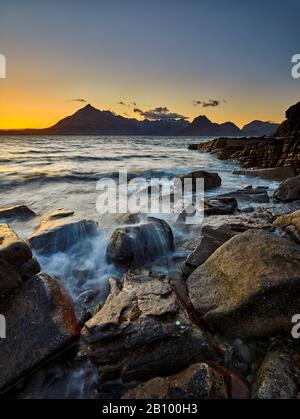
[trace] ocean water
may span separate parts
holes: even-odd
[[[37,255],[45,271],[59,277],[75,298],[82,292],[106,280],[113,268],[106,265],[105,256],[107,242],[113,230],[123,224],[119,217],[106,217],[99,214],[96,209],[96,203],[99,193],[96,189],[96,182],[103,177],[117,178],[119,170],[127,170],[129,177],[141,176],[146,178],[167,176],[171,178],[199,169],[218,172],[222,179],[222,186],[215,190],[209,191],[207,195],[229,192],[250,184],[255,186],[267,183],[260,179],[234,175],[233,171],[240,167],[232,162],[219,160],[212,154],[188,150],[188,144],[209,141],[209,137],[190,138],[186,137],[86,137],[78,136],[62,137],[0,137],[1,144],[0,155],[0,207],[24,203],[37,213],[38,217],[28,222],[12,222],[12,226],[24,240],[37,226],[41,217],[51,209],[62,208],[73,210],[79,217],[97,220],[100,226],[102,234],[92,245],[93,251],[86,255],[81,255],[90,271],[97,265],[94,275],[80,285],[71,278],[78,256],[78,251],[67,254],[60,253],[47,258]],[[270,188],[276,188],[277,182],[267,182]],[[167,218],[175,233],[176,228],[172,219]]]
[[[96,189],[96,182],[103,177],[117,178],[119,170],[127,170],[130,177],[141,176],[148,178],[167,176],[171,178],[201,169],[218,172],[222,179],[222,186],[206,194],[211,195],[228,192],[241,188],[248,184],[255,186],[265,185],[266,181],[258,178],[233,175],[233,171],[240,166],[232,162],[219,160],[211,154],[188,150],[188,144],[207,141],[211,138],[163,137],[71,137],[0,137],[0,207],[21,204],[27,205],[39,215],[31,220],[11,223],[12,228],[24,239],[38,226],[41,217],[50,210],[57,208],[66,208],[74,211],[79,217],[96,220],[100,226],[101,233],[91,241],[83,243],[75,243],[73,248],[67,253],[58,252],[47,257],[35,253],[42,267],[43,271],[58,278],[70,292],[76,305],[85,294],[97,290],[101,294],[107,287],[109,276],[118,274],[115,267],[106,263],[106,247],[112,231],[123,223],[121,218],[101,216],[96,209],[96,204],[99,193]],[[53,365],[34,376],[23,395],[37,398],[60,397],[92,397],[97,374],[89,364],[76,366],[71,363],[70,367]],[[174,232],[176,239],[180,239],[180,232],[173,219],[167,218]],[[268,182],[270,191],[277,186],[277,182]],[[160,216],[166,219],[165,215]]]

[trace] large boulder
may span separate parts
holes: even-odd
[[[82,337],[85,344],[83,354],[89,357],[99,368],[103,381],[107,376],[122,377],[123,382],[130,382],[136,380],[145,380],[155,377],[173,374],[196,362],[201,362],[212,357],[213,351],[204,334],[189,318],[180,300],[167,279],[150,276],[148,272],[129,272],[125,275],[123,287],[118,293],[117,288],[109,296],[104,305],[96,315],[86,323],[82,331]]]
[[[300,176],[296,177],[295,177],[288,179],[280,184],[274,194],[274,198],[279,201],[286,202],[292,202],[300,199]]]
[[[297,399],[297,381],[296,372],[294,366],[293,357],[289,350],[285,348],[278,348],[269,352],[265,358],[257,374],[253,393],[253,397],[259,399]]]
[[[107,259],[109,263],[114,263],[118,265],[133,265],[138,266],[164,255],[174,250],[174,241],[172,231],[170,227],[165,221],[152,217],[148,217],[145,223],[135,226],[129,226],[115,230],[111,237],[107,247]]]
[[[41,255],[67,251],[80,241],[90,238],[96,237],[99,233],[98,225],[95,221],[78,219],[74,214],[74,212],[62,209],[58,209],[50,212],[42,219],[38,227],[28,239],[31,248]]]
[[[192,172],[188,174],[181,177],[181,180],[184,181],[184,179],[192,179],[192,185],[194,190],[196,186],[197,179],[203,179],[204,181],[204,189],[207,190],[213,189],[218,187],[221,186],[222,181],[220,177],[217,173],[208,172],[204,170],[200,170],[198,171]]]
[[[175,375],[167,377],[157,377],[130,390],[124,394],[123,399],[228,399],[228,391],[226,381],[221,373],[204,363],[198,363],[191,366],[185,370]]]
[[[79,336],[79,331],[70,298],[57,281],[44,274],[40,274],[24,283],[21,287],[13,291],[0,305],[0,312],[5,316],[7,328],[6,333],[6,339],[0,339],[0,389],[4,389],[18,380],[22,378],[34,368],[38,366],[44,361],[63,350]]]
[[[300,244],[300,210],[299,210],[289,214],[280,216],[274,221],[274,225],[283,229],[286,233],[290,235],[293,240],[295,240],[296,243]]]
[[[182,266],[182,270],[185,275],[189,276],[192,272],[206,261],[218,248],[235,235],[229,226],[224,225],[216,228],[209,226],[204,226],[201,233],[201,241],[191,254],[187,258]]]
[[[290,333],[292,316],[300,311],[300,257],[299,246],[291,241],[261,230],[250,230],[231,239],[222,246],[202,265],[193,272],[187,281],[187,285],[191,302],[199,317],[209,327],[237,337],[263,337],[275,335],[279,333]]]
[[[36,216],[36,215],[31,209],[24,205],[17,205],[15,206],[8,207],[2,208],[4,207],[0,208],[0,219],[9,220],[27,219]]]
[[[10,227],[6,224],[0,224],[0,300],[10,293],[13,290],[21,285],[26,280],[40,271],[40,267],[37,261],[32,257],[32,253],[25,241],[18,237]]]

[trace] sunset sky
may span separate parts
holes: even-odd
[[[160,107],[191,119],[200,114],[205,114],[215,122],[231,120],[240,126],[254,119],[283,121],[285,108],[300,100],[300,81],[291,78],[291,56],[300,52],[299,32],[300,0],[255,0],[249,1],[225,0],[92,0],[80,1],[0,0],[0,53],[5,55],[7,60],[7,79],[0,79],[0,128],[47,127],[85,105],[85,101],[100,109],[109,109],[121,115],[141,118],[141,114],[133,111],[135,107],[145,112]],[[211,100],[215,100],[215,106],[202,107]]]

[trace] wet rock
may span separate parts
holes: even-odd
[[[218,372],[208,365],[204,363],[198,363],[191,366],[185,370],[175,375],[167,377],[158,377],[141,384],[125,393],[122,399],[207,399],[228,399],[227,386],[223,376]]]
[[[286,202],[292,202],[300,199],[300,176],[292,178],[291,178],[281,183],[278,188],[275,192],[274,194],[274,198],[279,201]]]
[[[238,206],[237,200],[233,197],[228,196],[230,197],[222,197],[210,199],[205,200],[204,205],[204,211],[205,215],[209,216],[212,215],[227,215],[232,214],[237,210]]]
[[[270,200],[268,195],[267,188],[268,187],[258,187],[254,189],[253,188],[249,188],[238,190],[225,194],[218,196],[218,198],[231,197],[233,197],[237,199],[242,200],[250,201],[256,203],[269,203]]]
[[[291,214],[285,215],[279,217],[274,221],[274,225],[284,230],[296,243],[300,244],[300,210],[297,211]]]
[[[296,172],[294,168],[292,167],[274,167],[276,168],[259,169],[241,170],[237,170],[233,172],[233,174],[240,175],[257,177],[278,181],[283,181],[289,178],[296,176]]]
[[[80,241],[90,238],[96,237],[99,233],[98,225],[95,221],[78,219],[72,211],[60,209],[51,212],[44,217],[36,230],[28,239],[31,248],[40,254],[49,254],[67,251]]]
[[[184,179],[192,179],[193,190],[195,187],[196,189],[196,183],[197,179],[204,179],[204,189],[207,190],[213,189],[218,187],[221,186],[222,181],[218,173],[213,173],[202,170],[198,171],[195,171],[181,177],[181,180],[184,181]]]
[[[297,395],[297,383],[292,356],[287,349],[276,349],[269,353],[268,353],[257,374],[254,390],[254,398],[263,399],[295,399]]]
[[[14,231],[6,224],[0,224],[0,300],[10,293],[13,290],[18,287],[26,280],[40,271],[40,267],[37,261],[32,258],[32,252],[26,243],[14,233]]]
[[[26,219],[31,218],[36,216],[36,215],[31,209],[24,205],[19,205],[15,206],[2,208],[0,208],[0,219],[7,220],[11,220]]]
[[[192,363],[199,362],[212,357],[213,351],[204,334],[190,319],[176,294],[167,279],[150,276],[146,271],[141,272],[128,272],[125,276],[122,290],[109,295],[102,309],[90,320],[86,323],[82,331],[82,337],[85,344],[83,354],[98,366],[104,381],[112,377],[121,377],[123,382],[129,382],[137,380],[144,380],[162,375],[168,375],[173,374],[187,367]]]
[[[109,263],[113,263],[119,265],[130,265],[139,266],[166,254],[174,250],[174,241],[172,231],[170,227],[165,221],[157,219],[153,217],[148,217],[146,223],[136,226],[132,226],[117,229],[112,235],[107,248],[107,259]]]
[[[182,269],[185,275],[189,276],[193,271],[201,265],[222,245],[227,241],[232,238],[235,234],[228,226],[225,225],[220,227],[216,228],[208,226],[204,226],[202,230],[202,236],[200,244],[196,247],[194,251],[190,254],[183,264]]]
[[[3,389],[22,378],[45,360],[63,350],[79,336],[79,331],[70,298],[57,281],[44,274],[41,274],[25,282],[0,304],[0,312],[5,315],[7,326],[6,339],[0,340],[0,389]]]
[[[262,230],[250,230],[231,239],[222,246],[202,265],[193,272],[187,281],[187,285],[192,304],[198,315],[208,327],[219,330],[223,333],[241,337],[265,337],[275,335],[279,333],[290,333],[292,315],[300,311],[300,255],[298,246],[290,241]]]

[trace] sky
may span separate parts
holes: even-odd
[[[56,0],[49,1],[33,0],[0,0],[0,54],[5,55],[7,64],[7,79],[0,79],[0,128],[35,128],[48,127],[88,103],[102,110],[110,110],[120,115],[142,119],[149,115],[154,119],[160,116],[182,116],[190,120],[203,113],[216,122],[232,121],[241,126],[255,119],[282,122],[285,110],[300,99],[300,81],[291,77],[291,57],[300,51],[299,32],[300,0],[254,0],[250,1],[226,0]]]

